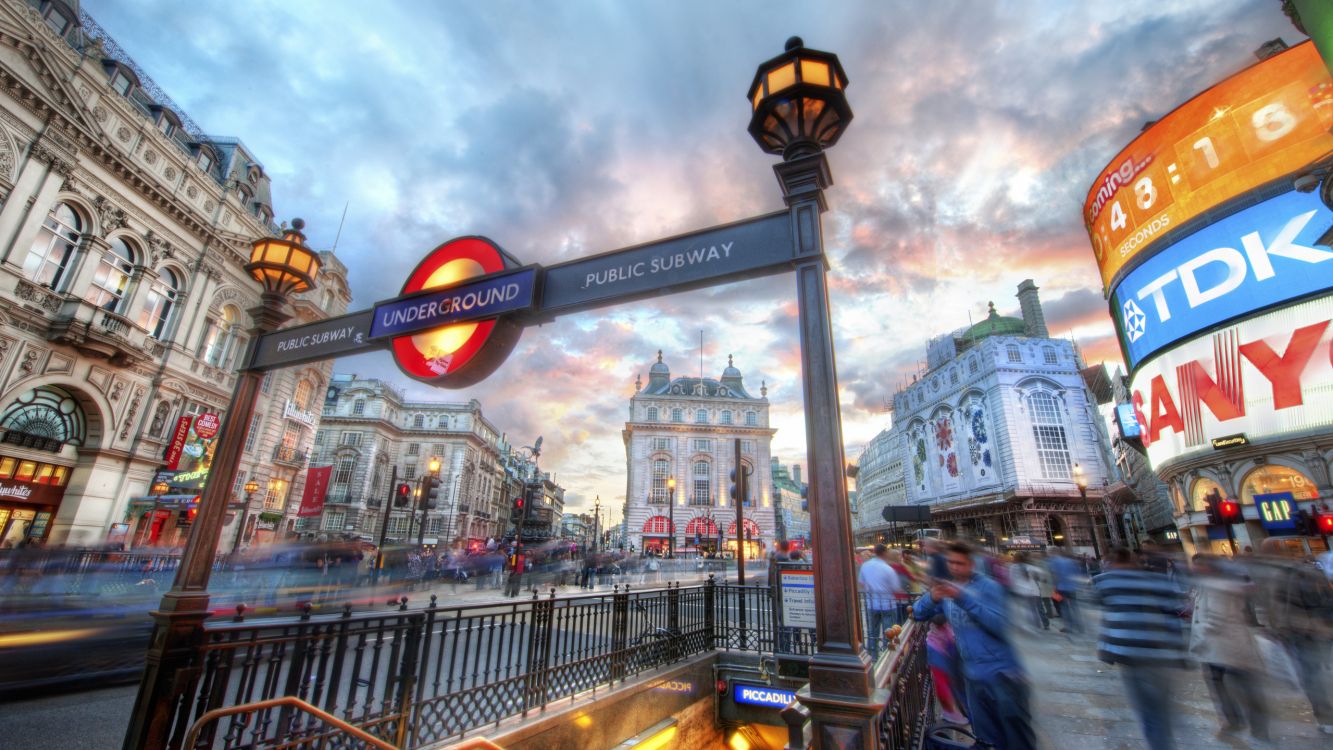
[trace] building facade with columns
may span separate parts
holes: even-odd
[[[1082,357],[1072,342],[1048,336],[1036,285],[1027,279],[1017,289],[1022,318],[1000,317],[992,304],[988,318],[972,326],[929,341],[926,371],[893,396],[893,426],[868,446],[861,487],[864,515],[871,516],[888,504],[930,505],[932,522],[947,535],[970,537],[998,549],[1063,546],[1091,552],[1093,527],[1101,550],[1119,540],[1108,520],[1108,501],[1124,488],[1109,457],[1109,440],[1097,404],[1084,379]],[[1080,475],[1086,487],[1086,501],[1079,485]],[[863,517],[862,524],[872,524],[874,517]]]
[[[180,417],[225,413],[251,323],[247,311],[258,305],[260,289],[244,269],[253,240],[280,231],[273,221],[269,179],[258,159],[237,139],[206,135],[76,2],[0,1],[0,189],[0,545],[14,545],[29,537],[53,544],[93,545],[108,542],[169,544],[182,541],[186,516],[166,502],[147,500]],[[320,286],[335,288],[339,265],[328,257]],[[211,453],[200,449],[198,469],[206,472]],[[198,490],[186,487],[171,496],[190,498]],[[318,307],[322,292],[315,290],[305,302]]]
[[[742,462],[750,472],[750,503],[743,509],[747,559],[757,557],[772,548],[776,535],[769,445],[776,430],[769,427],[769,406],[766,387],[761,384],[758,397],[750,395],[730,357],[720,378],[673,377],[659,352],[646,385],[636,379],[636,390],[629,403],[629,418],[622,432],[627,458],[627,486],[622,535],[630,551],[667,554],[673,534],[675,554],[690,556],[735,552],[737,536],[737,510],[729,495],[734,458],[734,440],[742,441]],[[670,483],[674,479],[674,506]]]
[[[333,467],[322,515],[297,526],[304,533],[331,538],[351,537],[377,542],[393,483],[408,483],[415,491],[434,457],[440,459],[438,507],[426,511],[424,535],[410,508],[389,507],[387,538],[392,542],[413,542],[420,538],[428,544],[473,546],[504,537],[512,529],[509,520],[512,501],[526,482],[534,481],[534,467],[516,452],[483,413],[479,401],[457,402],[408,401],[396,388],[379,379],[335,374],[323,401],[323,414],[315,438],[312,465]],[[557,512],[553,519],[558,533],[560,518]]]

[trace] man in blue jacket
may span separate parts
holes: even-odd
[[[945,549],[950,581],[935,580],[928,594],[919,599],[914,608],[914,619],[925,621],[941,611],[946,615],[953,630],[962,662],[972,729],[979,742],[999,750],[1026,750],[1037,746],[1030,719],[1029,690],[1025,673],[1009,640],[1005,590],[996,581],[976,575],[970,547],[962,542],[953,542]]]

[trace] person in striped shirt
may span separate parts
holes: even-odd
[[[1148,745],[1153,750],[1168,750],[1174,746],[1172,725],[1175,713],[1172,703],[1176,671],[1187,664],[1180,616],[1184,606],[1183,592],[1163,574],[1144,569],[1138,565],[1132,552],[1124,548],[1114,548],[1108,556],[1110,570],[1093,578],[1093,586],[1103,606],[1102,629],[1098,644],[1098,656],[1102,661],[1119,665],[1130,703],[1138,716]]]

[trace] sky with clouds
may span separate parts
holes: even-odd
[[[405,277],[426,252],[455,235],[485,234],[524,262],[553,263],[781,209],[781,195],[767,156],[749,138],[746,93],[757,64],[779,53],[790,34],[841,57],[855,120],[829,156],[834,177],[824,224],[848,458],[890,422],[882,406],[924,360],[926,339],[983,318],[990,300],[1002,314],[1017,315],[1016,285],[1026,277],[1037,281],[1051,332],[1076,339],[1090,364],[1121,359],[1079,210],[1095,175],[1141,128],[1202,89],[1254,62],[1253,51],[1268,39],[1302,40],[1274,0],[1123,0],[1087,3],[1058,0],[874,0],[822,3],[718,0],[514,2],[307,0],[83,0],[82,4],[207,133],[241,137],[271,173],[277,217],[304,217],[312,246],[329,248],[348,205],[337,253],[350,269],[355,310],[397,294]],[[555,471],[574,507],[623,499],[625,463],[621,433],[636,374],[645,374],[659,348],[676,374],[698,374],[701,329],[705,374],[717,378],[732,353],[752,392],[768,384],[776,455],[785,463],[805,463],[794,280],[783,275],[567,317],[526,332],[512,356],[489,381],[464,391],[439,391],[407,380],[384,352],[338,362],[336,370],[392,380],[415,398],[480,399],[488,419],[523,445],[544,434],[543,468]]]

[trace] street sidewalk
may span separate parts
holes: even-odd
[[[1021,631],[1015,639],[1034,688],[1033,715],[1040,744],[1046,748],[1077,748],[1081,750],[1138,750],[1147,748],[1136,716],[1130,707],[1117,668],[1097,660],[1095,637],[1073,637],[1057,632],[1055,619],[1051,631]],[[1256,743],[1247,734],[1218,738],[1219,720],[1199,667],[1183,670],[1178,680],[1176,742],[1182,750],[1210,748],[1277,748],[1299,750],[1331,747],[1333,739],[1319,734],[1308,702],[1299,691],[1270,683],[1263,687],[1270,713],[1270,743]]]

